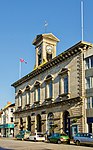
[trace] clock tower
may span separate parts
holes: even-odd
[[[47,33],[43,34],[37,35],[32,44],[35,45],[36,55],[36,60],[35,64],[36,62],[35,66],[37,67],[43,63],[49,61],[55,57],[56,57],[56,46],[58,41],[59,43],[59,39],[56,37],[51,33]]]

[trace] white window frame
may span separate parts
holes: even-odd
[[[27,105],[30,104],[30,91],[27,91],[26,96],[26,103]]]
[[[86,89],[88,89],[93,88],[93,76],[89,76],[91,77],[86,77]]]
[[[69,85],[68,80],[68,75],[67,74],[63,76],[60,76],[59,87],[59,94],[68,94],[69,87],[68,83]],[[67,78],[67,85],[65,85],[66,81],[65,83],[65,78]],[[68,89],[65,88],[66,86],[67,88]]]
[[[40,86],[37,86],[35,90],[35,92],[36,102],[39,102],[40,100]]]
[[[93,67],[93,56],[86,58],[85,61],[85,68],[88,69]]]
[[[93,96],[88,97],[86,98],[87,102],[87,109],[93,108]]]

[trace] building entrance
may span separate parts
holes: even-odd
[[[70,118],[69,117],[70,115],[68,111],[65,111],[63,114],[63,130],[66,134],[70,136]]]
[[[37,132],[42,132],[41,129],[41,115],[38,114],[37,117]]]

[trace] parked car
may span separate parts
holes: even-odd
[[[76,145],[85,144],[90,144],[88,145],[92,144],[93,146],[93,134],[89,133],[77,133],[73,138],[73,140]]]
[[[45,137],[44,134],[40,133],[33,133],[32,135],[31,133],[28,139],[32,141],[36,141],[34,142],[39,141],[45,141]]]
[[[70,139],[68,135],[64,133],[60,134],[61,133],[56,133],[52,134],[52,135],[48,137],[48,141],[50,142],[59,143],[57,144],[64,143],[70,144]]]
[[[29,136],[31,132],[27,130],[22,130],[24,131],[20,131],[15,137],[17,139],[24,140],[28,139]]]

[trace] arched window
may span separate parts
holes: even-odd
[[[37,132],[41,132],[41,115],[39,113],[37,116]]]
[[[27,119],[27,130],[31,131],[31,116],[28,116]]]
[[[54,131],[54,127],[53,129],[54,123],[54,116],[52,112],[51,111],[48,115],[47,122],[47,128],[49,132],[49,134],[52,134]]]

